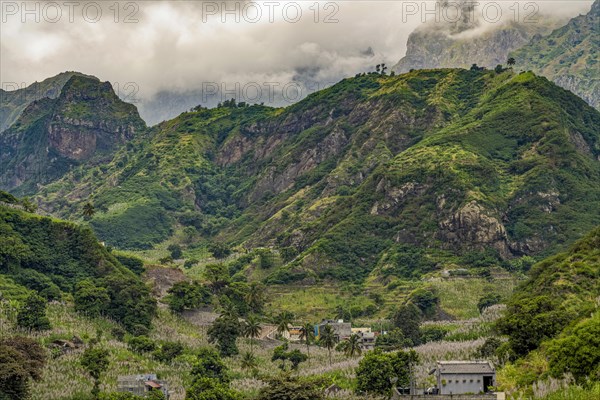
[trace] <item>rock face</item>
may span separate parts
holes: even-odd
[[[578,95],[596,109],[600,109],[600,66],[599,62],[600,54],[600,0],[596,0],[588,14],[575,17],[564,26],[547,35],[534,37],[529,44],[513,52],[511,56],[515,58],[520,69],[527,69],[544,76],[553,81],[558,85]]]
[[[445,30],[438,30],[428,25],[418,29],[409,35],[406,56],[391,68],[398,73],[407,72],[412,69],[455,68],[468,68],[473,64],[492,69],[499,64],[505,64],[511,52],[525,45],[535,36],[549,33],[555,25],[550,23],[525,25],[516,23],[509,23],[474,37],[469,36],[465,38],[460,35],[449,35]]]
[[[44,98],[30,104],[11,128],[0,134],[0,187],[25,193],[42,184],[58,178],[72,166],[104,157],[110,157],[121,146],[146,129],[134,106],[120,101],[108,82],[102,83],[96,78],[78,75],[74,75],[64,85],[59,96],[54,99]]]

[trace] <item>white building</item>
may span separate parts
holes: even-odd
[[[487,361],[438,361],[436,369],[431,372],[435,372],[437,380],[437,386],[439,389],[439,394],[464,394],[468,393],[477,394],[490,392],[492,387],[496,385],[495,378],[495,368]]]

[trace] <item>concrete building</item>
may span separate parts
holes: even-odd
[[[351,323],[340,320],[324,320],[315,327],[315,337],[319,337],[321,331],[324,326],[329,325],[331,326],[338,341],[344,340],[352,335]]]
[[[139,396],[146,396],[149,392],[158,390],[163,392],[167,400],[169,399],[169,392],[165,382],[158,380],[156,374],[141,374],[137,375],[119,376],[117,382],[117,391],[130,393]]]
[[[491,392],[491,387],[495,386],[495,368],[487,361],[438,361],[436,368],[431,372],[436,374],[437,382],[437,386],[440,394],[444,395],[449,394],[463,394],[470,393],[475,394]]]

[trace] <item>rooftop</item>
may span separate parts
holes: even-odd
[[[493,367],[490,362],[486,361],[437,361],[437,368],[441,374],[491,374],[495,372]]]

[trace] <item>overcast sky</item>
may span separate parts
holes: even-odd
[[[147,98],[162,90],[174,91],[200,89],[207,82],[258,82],[286,82],[308,79],[324,83],[371,69],[375,63],[385,62],[392,66],[405,54],[407,36],[425,17],[421,2],[381,1],[290,2],[286,1],[261,2],[251,5],[240,2],[212,2],[188,1],[150,1],[120,2],[116,8],[113,1],[79,2],[67,6],[64,1],[29,3],[26,11],[20,2],[1,0],[2,15],[0,37],[0,80],[4,87],[11,82],[30,84],[66,70],[80,71],[116,83],[136,82],[140,97]],[[549,14],[572,17],[588,11],[593,1],[537,1],[540,15]],[[511,0],[502,2],[504,20],[514,18],[509,6],[515,3]],[[522,1],[520,19],[535,9],[525,9]],[[101,4],[102,16],[97,12]]]

